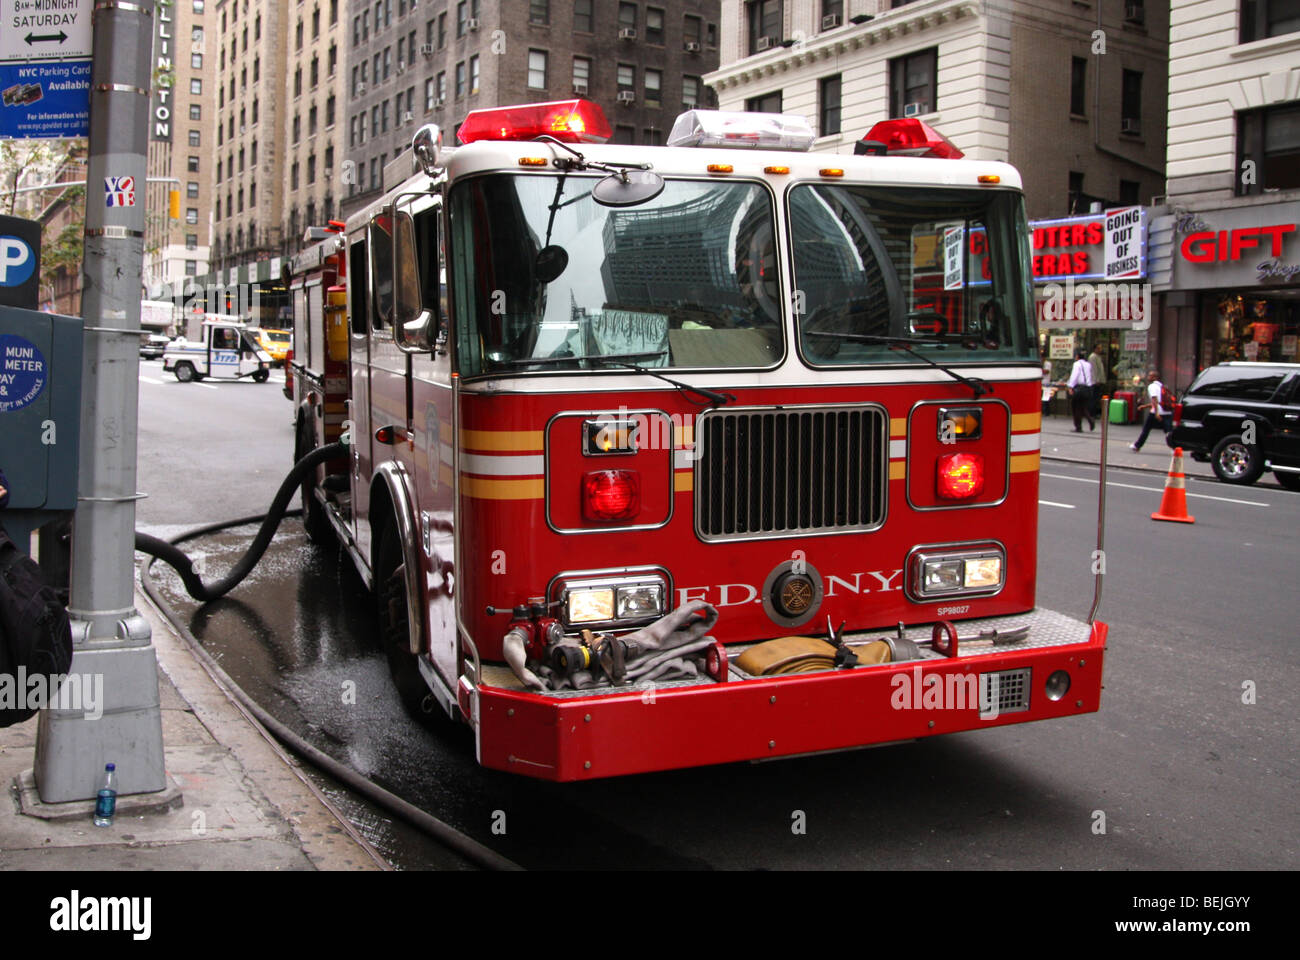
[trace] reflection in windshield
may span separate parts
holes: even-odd
[[[801,185],[792,189],[790,202],[795,294],[803,353],[814,364],[909,363],[918,361],[871,338],[900,338],[945,362],[1035,360],[1020,197],[1012,192],[835,185]]]
[[[570,176],[489,176],[464,182],[452,192],[453,279],[462,320],[458,325],[461,366],[469,374],[496,369],[549,369],[588,369],[609,366],[588,358],[637,356],[643,366],[705,367],[770,366],[782,356],[782,341],[771,200],[766,190],[756,184],[674,181],[654,201],[628,208],[606,208],[590,199],[593,178]]]

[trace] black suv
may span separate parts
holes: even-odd
[[[1218,478],[1229,483],[1252,484],[1263,474],[1267,460],[1282,487],[1300,492],[1300,363],[1227,362],[1210,367],[1200,373],[1185,393],[1180,419],[1169,437],[1169,445],[1183,448],[1196,460],[1210,462]]]

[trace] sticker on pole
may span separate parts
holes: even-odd
[[[48,368],[44,357],[36,346],[22,337],[8,334],[0,334],[0,414],[20,409],[35,401],[44,389],[48,380]]]
[[[133,176],[105,177],[106,207],[135,207],[135,185]]]

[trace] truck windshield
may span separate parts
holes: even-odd
[[[1011,191],[811,184],[795,186],[790,193],[794,302],[799,321],[800,351],[811,365],[861,365],[883,363],[922,363],[918,353],[944,364],[968,362],[1038,362],[1031,307],[1028,238],[1020,195]]]
[[[489,175],[462,182],[451,192],[452,282],[458,313],[458,352],[462,373],[620,368],[600,358],[606,357],[650,367],[696,368],[765,367],[778,363],[784,352],[771,196],[763,186],[744,182],[670,181],[656,199],[630,208],[600,206],[589,196],[597,178],[573,175]]]

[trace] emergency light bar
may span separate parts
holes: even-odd
[[[779,114],[702,110],[689,110],[677,118],[667,141],[667,146],[704,147],[732,147],[808,151],[812,146],[814,135],[808,122],[804,117]]]
[[[873,152],[869,145],[882,144],[886,153],[891,155],[949,159],[961,159],[965,155],[934,128],[917,118],[899,118],[876,123],[858,144],[855,152]]]
[[[612,131],[601,108],[595,103],[580,99],[483,109],[470,112],[456,134],[462,145],[482,140],[511,141],[528,141],[544,135],[569,143],[602,143],[612,138]]]

